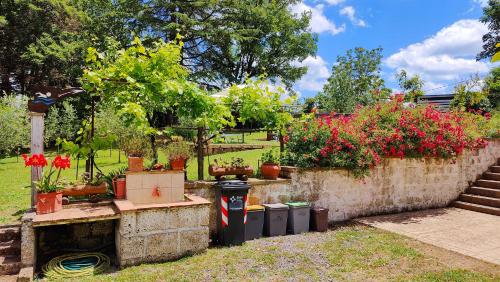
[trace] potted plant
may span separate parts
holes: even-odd
[[[128,158],[128,170],[132,172],[140,172],[144,170],[144,158],[148,151],[150,144],[146,136],[139,134],[133,134],[126,139],[122,144],[122,150],[127,154]]]
[[[118,199],[125,199],[126,197],[126,177],[124,173],[125,173],[126,168],[120,168],[120,169],[112,171],[105,176],[106,181],[112,188],[113,186],[113,193],[115,198]]]
[[[73,197],[84,196],[90,196],[102,194],[106,194],[108,189],[108,184],[105,177],[102,173],[97,173],[92,179],[89,172],[82,173],[82,181],[75,183],[73,183],[70,187],[66,187],[63,191],[63,196],[67,197],[69,196]]]
[[[261,168],[261,173],[264,179],[276,180],[278,177],[281,169],[279,163],[280,165],[279,156],[276,154],[274,154],[273,150],[271,150],[261,155],[261,160],[262,163]]]
[[[52,161],[48,172],[43,174],[35,184],[37,189],[36,210],[37,214],[53,213],[62,209],[62,190],[64,187],[60,181],[61,171],[70,167],[70,160],[69,156],[62,157],[61,155],[57,155]],[[49,163],[43,154],[34,154],[29,157],[23,153],[23,158],[26,166],[38,168],[36,171],[40,170]]]
[[[193,148],[189,143],[185,142],[172,142],[165,147],[164,152],[167,158],[169,159],[170,167],[173,170],[183,170],[185,166],[186,161],[190,158],[193,153]]]
[[[239,179],[243,180],[247,180],[249,176],[253,175],[253,168],[249,165],[246,164],[242,158],[232,158],[231,164],[225,161],[215,159],[213,164],[209,165],[209,175],[214,176],[217,180],[221,180],[223,176],[228,175],[236,175]]]

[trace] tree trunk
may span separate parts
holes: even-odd
[[[154,134],[151,134],[150,137],[151,147],[153,155],[153,162],[154,164],[158,163],[158,154],[156,144],[156,139]]]
[[[203,143],[204,135],[204,130],[203,126],[198,128],[197,141],[197,151],[198,171],[198,180],[204,180],[204,153],[203,155],[204,147]]]

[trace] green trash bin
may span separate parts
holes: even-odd
[[[298,234],[310,231],[309,230],[310,212],[310,204],[307,202],[289,202],[285,204],[289,207],[288,213],[287,232],[290,234]]]

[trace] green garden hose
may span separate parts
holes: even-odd
[[[92,275],[102,273],[110,267],[110,261],[109,257],[101,253],[78,253],[74,254],[69,254],[56,257],[49,261],[49,262],[41,268],[46,278],[53,279],[72,278]]]

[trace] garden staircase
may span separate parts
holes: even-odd
[[[12,278],[12,281],[16,281],[17,275],[19,273],[21,266],[21,234],[19,225],[11,225],[9,226],[0,226],[0,281],[10,281],[9,278]]]
[[[482,177],[467,189],[466,192],[460,195],[459,199],[452,204],[454,207],[500,216],[500,159],[498,159],[496,165],[491,166],[487,172],[483,173]]]

